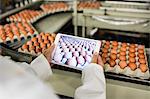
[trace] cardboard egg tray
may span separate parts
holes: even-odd
[[[81,11],[85,9],[97,9],[101,6],[100,2],[93,2],[89,1],[85,1],[83,2],[79,2],[77,6],[78,11]]]
[[[30,29],[32,29],[34,33],[30,33],[30,32],[26,30],[26,28],[23,23],[21,23],[25,29],[25,30],[27,33],[27,35],[25,35],[23,34],[21,29],[19,28],[18,28],[17,24],[21,22],[16,22],[7,24],[5,24],[11,26],[9,25],[11,24],[15,24],[17,27],[20,34],[20,36],[16,36],[14,33],[13,29],[11,27],[10,30],[11,28],[10,32],[11,30],[13,34],[14,35],[12,39],[10,38],[6,35],[7,33],[4,28],[3,28],[6,34],[5,33],[6,39],[4,40],[2,40],[1,36],[0,39],[0,43],[11,44],[9,43],[13,44],[11,43],[15,43],[19,41],[20,41],[33,37],[37,35],[38,33],[34,27],[29,23],[26,24],[30,25],[28,26],[32,28]],[[3,27],[5,27],[5,25],[4,26],[0,25]]]
[[[130,58],[129,53],[130,53],[129,49],[130,45],[134,45],[133,44],[127,43],[126,43],[127,45],[125,53],[126,55],[125,54],[126,59],[125,60],[127,64],[128,65],[123,68],[122,69],[119,63],[121,61],[121,57],[119,60],[119,57],[121,56],[120,53],[122,48],[123,50],[122,45],[124,43],[120,42],[116,42],[118,43],[116,51],[118,52],[116,53],[115,51],[114,54],[115,52],[117,56],[117,58],[115,60],[115,65],[113,66],[112,67],[110,63],[109,63],[111,59],[110,55],[113,53],[112,49],[114,45],[112,43],[115,41],[110,41],[110,42],[109,48],[108,48],[109,47],[104,45],[106,45],[106,42],[109,42],[109,41],[108,41],[103,40],[102,43],[102,45],[100,53],[102,57],[103,61],[105,65],[105,72],[110,72],[119,74],[123,74],[131,77],[137,77],[143,79],[149,79],[150,75],[148,65],[145,49],[146,48],[142,45],[134,44],[135,45],[135,53],[134,51],[135,55],[135,62],[132,62],[136,64],[136,68],[135,69],[131,69],[129,65],[129,63],[132,63],[130,62],[129,61],[129,56]],[[141,71],[140,66],[141,63],[139,61],[140,57],[139,59],[138,55],[139,54],[138,50],[141,46],[145,48],[143,48],[144,50],[144,57],[147,70],[143,72]],[[108,47],[106,48],[108,50],[107,55],[108,55],[107,57],[103,55],[105,54],[102,54],[106,52],[104,50],[105,48],[105,47]]]
[[[47,33],[42,33],[38,34],[36,37],[30,38],[32,39],[28,41],[24,44],[17,50],[20,52],[30,54],[36,56],[40,55],[42,53],[48,48],[49,48],[54,41],[56,34],[52,33],[53,34]]]
[[[33,23],[45,16],[46,16],[46,13],[42,11],[38,10],[40,11],[37,10],[24,10],[16,14],[12,15],[7,18],[6,17],[7,22],[26,22]],[[20,16],[14,18],[14,16],[16,16],[21,13],[25,13],[23,12],[26,11],[28,12],[28,16],[27,14],[28,17],[31,16],[31,11],[33,12],[34,11],[38,11],[40,14],[33,17],[29,19],[25,20],[25,18],[21,18]]]
[[[68,4],[63,2],[54,2],[50,3],[42,4],[40,7],[44,12],[48,14],[52,14],[58,12],[62,12],[69,11],[73,8]],[[63,4],[66,6],[64,7],[60,7],[59,9],[59,4]],[[44,7],[46,6],[49,8]]]

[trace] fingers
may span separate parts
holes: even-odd
[[[99,54],[96,52],[93,54],[92,63],[97,63]]]
[[[104,64],[100,55],[98,57],[98,64],[102,66],[103,68]]]
[[[52,44],[51,47],[50,47],[43,52],[44,55],[49,62],[51,61],[53,51],[55,47],[55,44]]]
[[[53,43],[49,49],[50,53],[52,53],[55,47],[55,43],[54,45]]]
[[[93,54],[92,62],[90,63],[95,63],[101,65],[103,68],[104,64],[100,55],[99,56],[99,52],[98,54],[97,52]]]
[[[53,56],[53,52],[55,48],[55,44],[52,44],[49,51],[50,55],[50,60]]]

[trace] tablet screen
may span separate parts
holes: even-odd
[[[56,49],[55,47],[54,55],[52,61],[54,63],[65,66],[78,69],[82,69],[91,62],[93,55],[94,52],[99,52],[100,47],[101,43],[100,41],[84,38],[78,37],[62,34],[57,34],[56,39],[54,43],[56,44]]]

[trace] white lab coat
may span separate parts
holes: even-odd
[[[18,63],[14,62],[8,57],[6,57],[0,56],[0,99],[58,99],[58,97],[54,94],[53,90],[45,85],[42,81],[48,79],[51,74],[52,76],[52,71],[47,60],[46,59],[43,55],[41,55],[34,60],[33,60],[31,64],[23,63]],[[82,72],[82,86],[76,89],[74,98],[77,99],[106,99],[105,79],[103,72],[103,68],[100,66],[96,64],[93,63],[87,66],[86,67]],[[37,78],[39,77],[40,79]]]

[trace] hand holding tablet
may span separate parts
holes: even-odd
[[[91,63],[93,55],[96,51],[98,54],[100,49],[101,43],[100,41],[84,38],[78,37],[62,34],[57,34],[54,44],[56,45],[54,50],[53,52],[52,63],[76,69],[81,70],[87,65],[90,63]]]

